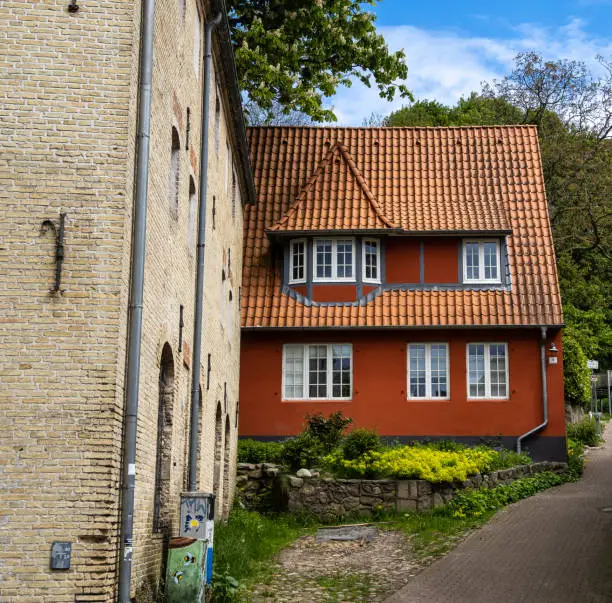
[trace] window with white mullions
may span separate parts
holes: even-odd
[[[352,346],[348,344],[285,344],[283,351],[283,400],[352,399]]]
[[[344,345],[332,345],[332,398],[351,398],[351,354],[352,350],[350,345],[342,344]]]
[[[364,239],[362,243],[363,255],[363,281],[366,282],[380,283],[380,242],[376,239]]]
[[[351,281],[355,279],[355,244],[354,239],[316,239],[314,242],[314,260],[315,264],[314,277],[314,281]]]
[[[449,380],[448,345],[444,343],[420,343],[408,345],[408,399],[447,399],[449,395]]]
[[[481,398],[506,399],[508,395],[508,370],[507,343],[472,343],[467,345],[468,375],[468,398]]]
[[[306,258],[306,242],[303,238],[298,240],[292,240],[290,243],[290,263],[289,280],[290,284],[305,282],[306,278],[306,266],[305,262]]]
[[[464,283],[501,283],[500,270],[500,245],[498,240],[477,240],[475,241],[464,241],[463,247]]]
[[[308,377],[309,389],[309,398],[327,398],[327,346],[309,346],[309,373]]]

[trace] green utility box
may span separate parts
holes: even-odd
[[[168,603],[201,603],[205,602],[207,541],[186,537],[171,538],[169,544],[166,581],[166,597]]]

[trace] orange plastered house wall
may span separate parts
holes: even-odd
[[[259,201],[245,215],[239,436],[278,440],[300,433],[306,414],[341,411],[359,427],[373,428],[389,439],[453,439],[471,444],[496,442],[510,448],[522,447],[538,459],[566,459],[561,334],[563,320],[536,128],[529,126],[447,128],[365,128],[259,127],[248,132]]]

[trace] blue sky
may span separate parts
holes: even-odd
[[[473,90],[479,90],[481,82],[501,77],[511,69],[513,57],[519,52],[534,50],[551,59],[569,58],[584,61],[595,66],[595,56],[600,54],[612,59],[612,0],[557,0],[514,0],[501,2],[497,0],[418,2],[406,0],[383,0],[373,9],[377,15],[377,28],[385,37],[391,49],[405,49],[409,71],[407,84],[417,99],[430,98],[449,104]],[[341,125],[361,125],[364,118],[373,113],[386,114],[406,103],[401,100],[390,103],[379,98],[376,91],[356,83],[349,89],[341,89],[331,101]]]

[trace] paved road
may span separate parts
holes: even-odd
[[[510,506],[499,513],[484,527],[474,533],[448,555],[428,568],[412,582],[389,599],[385,603],[553,603],[612,603],[612,426],[608,425],[606,446],[588,453],[584,476],[580,481],[552,489]]]

